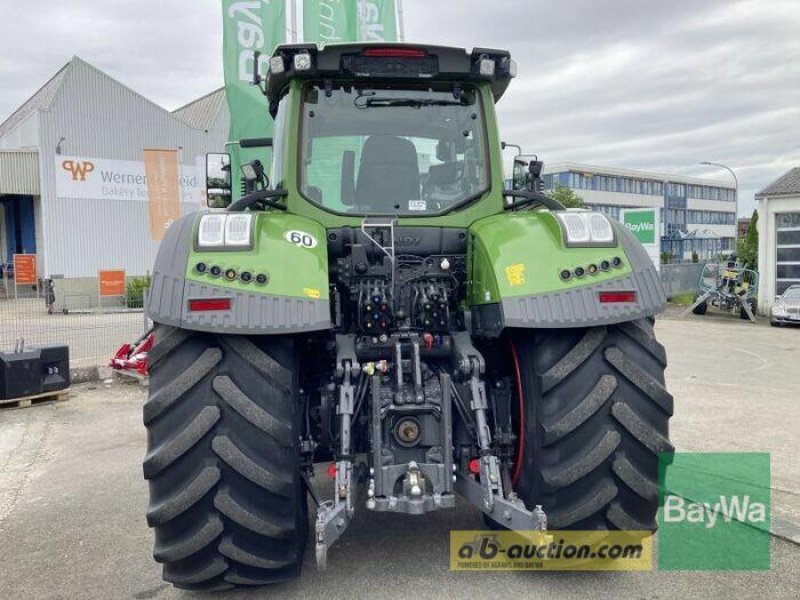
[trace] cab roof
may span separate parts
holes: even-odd
[[[469,52],[463,48],[418,44],[396,43],[369,43],[362,42],[319,46],[315,44],[285,44],[277,46],[270,60],[270,68],[266,78],[266,92],[272,112],[291,79],[328,80],[345,79],[375,82],[398,81],[418,82],[422,81],[473,82],[490,82],[495,102],[503,95],[510,81],[516,74],[516,66],[507,50],[476,48]],[[299,54],[307,54],[310,58],[310,68],[303,70],[297,70],[295,58]]]

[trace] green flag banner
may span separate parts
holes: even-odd
[[[358,3],[359,41],[398,41],[398,27],[396,13],[395,0],[360,0]]]
[[[303,7],[303,36],[306,42],[331,43],[338,43],[358,40],[357,18],[357,0],[305,0]]]
[[[327,43],[335,43],[361,41],[396,41],[398,37],[398,27],[396,13],[395,0],[304,0],[303,13],[304,40],[308,42]]]
[[[268,112],[266,99],[258,88],[252,84],[255,65],[254,52],[259,51],[263,54],[259,59],[259,72],[264,78],[268,71],[268,60],[276,45],[285,42],[285,0],[222,0],[223,18],[223,56],[225,85],[231,120],[229,141],[237,141],[244,138],[271,137],[273,121]],[[237,145],[229,146],[234,172],[238,172],[238,167],[245,158]],[[258,149],[258,157],[266,166],[271,163],[271,155],[268,149]],[[234,184],[234,191],[239,187]]]

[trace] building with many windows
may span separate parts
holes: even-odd
[[[617,219],[621,208],[661,208],[662,250],[676,257],[686,259],[696,252],[700,258],[711,258],[721,253],[733,251],[737,234],[736,215],[736,191],[734,185],[713,179],[668,175],[628,169],[600,167],[575,163],[545,165],[544,176],[545,191],[551,190],[559,186],[570,188],[582,197],[587,206]]]

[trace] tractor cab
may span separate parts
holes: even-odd
[[[271,191],[285,195],[288,211],[302,213],[332,224],[348,216],[434,217],[460,210],[491,194],[494,213],[502,210],[502,161],[496,133],[494,107],[517,70],[507,51],[483,49],[466,50],[433,46],[350,44],[319,47],[312,44],[280,45],[268,62],[268,74],[255,76],[268,99],[270,113],[275,120],[275,137],[271,142],[273,157],[269,177]],[[242,172],[245,192],[255,190],[246,184],[252,180],[252,163],[232,166],[232,172]],[[220,176],[214,178],[214,197],[220,196]],[[221,163],[216,154],[212,162]]]

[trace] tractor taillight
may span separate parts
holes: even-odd
[[[599,294],[599,303],[629,303],[636,302],[637,300],[635,291],[601,291]]]
[[[385,58],[423,58],[427,55],[423,50],[419,49],[405,48],[370,48],[363,51],[363,56]]]
[[[337,467],[336,463],[332,463],[328,466],[327,471],[327,473],[330,479],[336,479]]]
[[[189,299],[189,312],[215,311],[226,311],[231,309],[231,298],[206,298],[202,299]]]
[[[472,474],[477,475],[480,471],[480,463],[478,458],[474,458],[469,461],[469,462],[468,466],[469,470]]]

